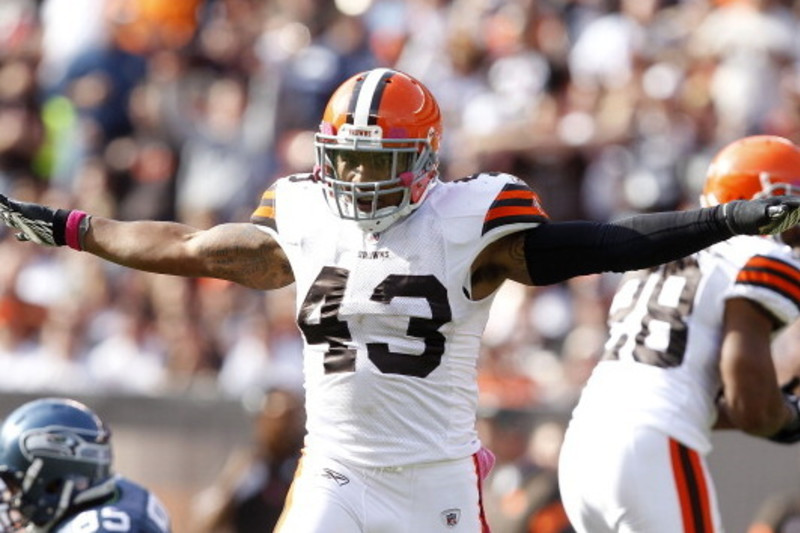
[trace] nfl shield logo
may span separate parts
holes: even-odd
[[[458,523],[460,519],[460,509],[449,509],[442,512],[441,515],[444,523],[447,527],[451,528],[455,527]]]

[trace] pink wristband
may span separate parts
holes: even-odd
[[[65,239],[66,243],[69,247],[79,251],[83,250],[80,237],[81,226],[81,222],[87,215],[87,213],[79,210],[72,210],[69,214],[67,218],[65,230]]]

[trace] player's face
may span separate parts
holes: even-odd
[[[412,158],[410,153],[373,152],[367,151],[352,151],[340,150],[335,157],[336,172],[341,180],[356,183],[376,183],[393,179],[400,174],[409,170]],[[402,193],[382,195],[376,207],[380,208],[398,205],[402,199]],[[365,201],[365,208],[369,206],[371,202]],[[397,185],[386,185],[387,189]]]

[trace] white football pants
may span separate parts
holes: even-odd
[[[282,533],[488,533],[480,493],[479,460],[477,454],[462,459],[391,468],[368,468],[348,466],[329,458],[305,454],[300,463],[281,518],[274,532]]]
[[[580,533],[723,533],[715,490],[704,457],[658,430],[645,427],[626,427],[622,424],[601,428],[578,424],[573,422],[568,429],[562,446],[559,464],[559,484],[564,507],[573,526]]]

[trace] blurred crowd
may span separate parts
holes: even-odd
[[[3,0],[0,4],[0,192],[22,199],[124,219],[173,219],[202,228],[225,221],[245,221],[275,178],[313,167],[313,135],[331,91],[354,72],[389,65],[420,78],[437,96],[444,115],[442,179],[451,180],[483,170],[515,173],[535,188],[552,219],[610,220],[631,212],[669,209],[694,204],[710,157],[730,140],[753,133],[773,133],[800,142],[800,2],[786,0],[82,0]],[[194,394],[245,399],[273,386],[301,386],[301,339],[295,325],[293,288],[265,294],[216,280],[175,278],[130,271],[69,250],[18,244],[8,231],[0,236],[0,391],[149,395]],[[487,420],[501,432],[515,414],[533,409],[562,412],[572,405],[605,339],[606,308],[618,277],[611,273],[533,289],[510,284],[502,288],[486,333],[480,370],[481,404]],[[526,462],[526,473],[552,469],[557,430],[548,422],[528,427],[507,463]],[[503,482],[523,484],[522,473]]]

